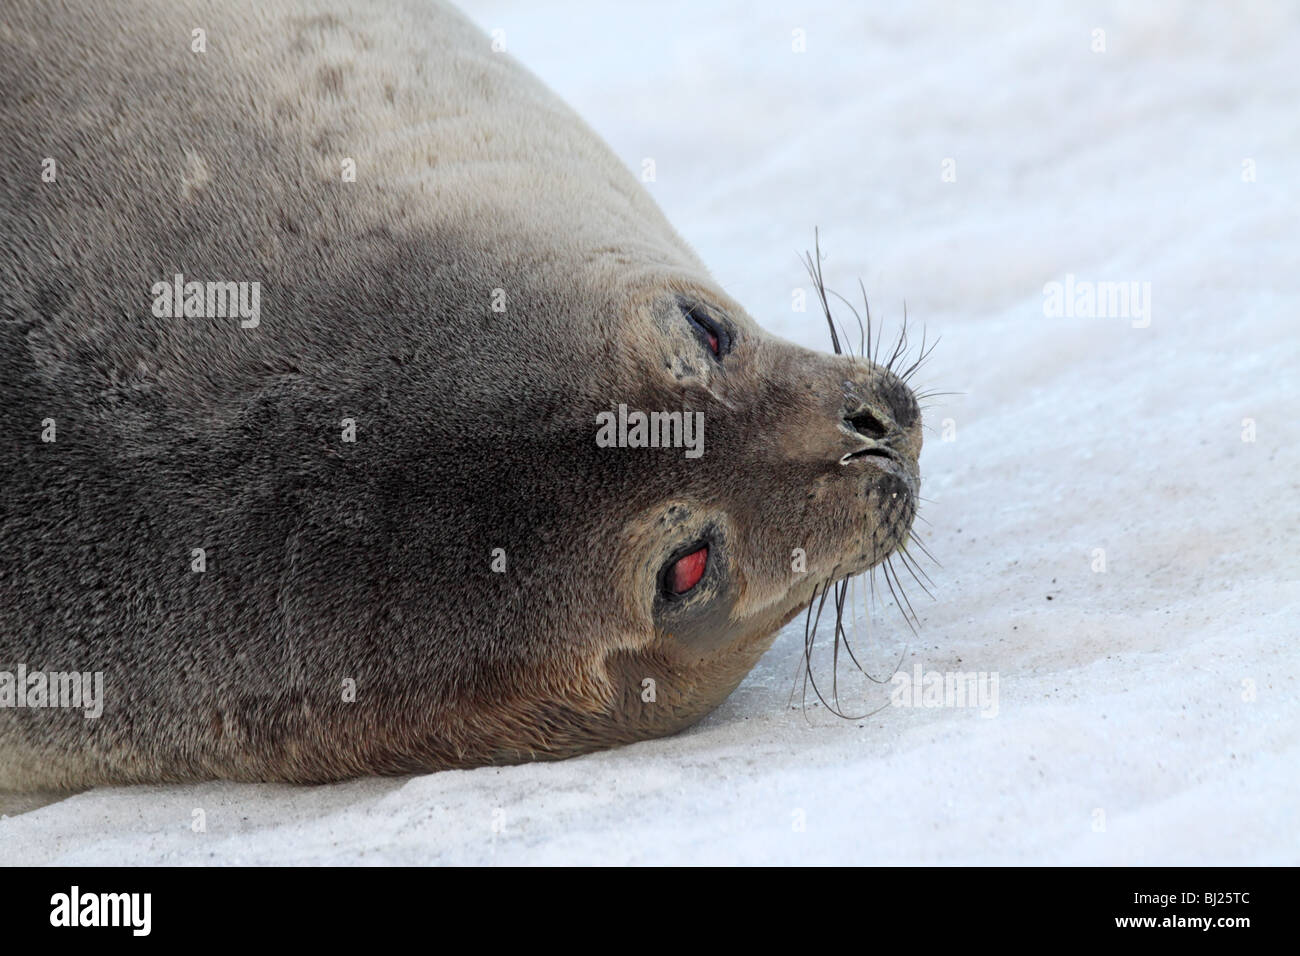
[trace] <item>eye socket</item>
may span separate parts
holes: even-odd
[[[683,316],[692,327],[702,342],[716,358],[720,358],[730,350],[731,342],[730,337],[724,326],[712,318],[700,307],[682,303],[680,306]]]
[[[662,589],[668,596],[679,597],[695,588],[703,577],[707,568],[709,549],[708,545],[703,543],[692,547],[689,551],[676,557],[666,565],[661,575]]]

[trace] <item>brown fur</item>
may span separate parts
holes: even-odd
[[[907,535],[920,441],[915,401],[895,376],[864,361],[818,354],[767,335],[715,283],[621,163],[568,109],[454,11],[431,2],[74,3],[56,8],[20,0],[0,12],[0,210],[0,405],[8,427],[0,456],[0,669],[104,671],[105,714],[89,721],[79,711],[0,708],[0,787],[19,789],[213,778],[310,782],[570,755],[679,730],[719,704],[822,582],[875,564]],[[149,289],[179,271],[188,279],[261,282],[261,326],[244,330],[236,319],[155,318]],[[597,448],[594,415],[621,402],[635,409],[704,411],[706,451]],[[718,536],[709,578],[686,610],[657,603],[657,574],[670,554],[706,526]],[[865,405],[888,424],[901,472],[839,458],[866,445],[844,418]],[[716,364],[680,316],[678,297],[701,302],[732,325],[735,350]],[[357,443],[340,441],[342,418],[357,419]],[[190,52],[193,28],[206,29],[208,53]],[[207,548],[207,572],[189,570],[194,547]],[[807,549],[807,573],[791,572],[792,549]],[[44,156],[59,162],[55,183],[39,179]],[[38,440],[44,418],[57,420],[57,442]],[[341,182],[342,158],[356,159],[357,182]],[[507,572],[490,570],[492,548],[506,549]],[[492,312],[493,290],[505,290],[507,312]],[[357,701],[343,701],[343,680],[356,681]],[[642,701],[644,679],[656,681],[656,701]]]

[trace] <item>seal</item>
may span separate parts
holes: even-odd
[[[921,412],[903,374],[864,356],[819,354],[767,334],[719,287],[625,166],[567,107],[457,12],[429,0],[182,3],[148,0],[113,8],[88,0],[55,6],[17,0],[0,22],[0,206],[8,210],[0,237],[0,405],[7,427],[0,453],[0,788],[15,790],[209,779],[310,782],[566,757],[680,731],[723,701],[790,620],[833,584],[876,565],[906,542],[916,505]]]

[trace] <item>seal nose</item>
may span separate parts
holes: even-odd
[[[919,411],[914,395],[904,382],[888,372],[877,368],[869,377],[843,382],[842,426],[863,441],[862,445],[839,459],[844,464],[856,459],[875,457],[900,462],[916,458],[919,443],[914,435],[919,417]]]
[[[867,440],[867,444],[843,455],[839,460],[842,465],[862,458],[875,457],[890,460],[897,460],[898,455],[891,446],[890,437],[898,433],[898,429],[879,412],[867,407],[861,407],[844,414],[843,423],[848,429]]]
[[[868,445],[845,454],[840,459],[841,464],[847,464],[851,461],[862,458],[875,457],[892,460],[896,456],[886,441],[893,428],[891,422],[887,421],[882,415],[867,406],[855,409],[847,411],[843,419],[844,424],[852,431],[869,441]]]
[[[891,431],[888,423],[882,421],[880,416],[868,408],[863,408],[851,414],[846,414],[844,420],[850,429],[867,438],[874,440],[882,439]]]

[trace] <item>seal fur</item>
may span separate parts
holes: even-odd
[[[423,0],[393,2],[38,4],[18,0],[0,21],[1,208],[0,405],[9,426],[1,455],[0,668],[104,673],[104,714],[0,707],[0,788],[26,789],[217,778],[311,782],[568,756],[678,731],[717,706],[824,582],[872,567],[904,541],[915,511],[921,415],[901,377],[868,359],[818,354],[765,334],[715,282],[624,166],[572,112],[453,9]],[[707,452],[694,462],[670,450],[597,448],[594,416],[616,405],[705,412]],[[149,290],[173,276],[260,283],[260,322],[154,316]],[[701,540],[709,546],[707,573],[685,598],[663,592],[664,562]],[[725,329],[732,351],[715,359],[688,318],[694,308]],[[44,156],[58,163],[53,183],[39,177]],[[806,551],[806,571],[792,572],[792,550]],[[192,571],[193,548],[205,549],[206,571]],[[193,30],[205,30],[207,52],[192,51]],[[343,159],[356,161],[356,182],[342,180]],[[42,422],[54,420],[57,439],[41,441]],[[356,423],[356,441],[341,440],[344,419]]]

